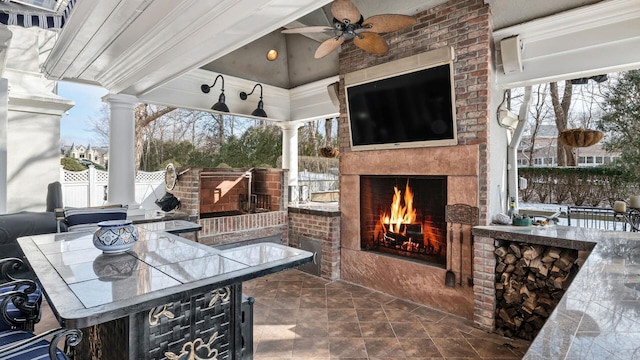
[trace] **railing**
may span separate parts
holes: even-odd
[[[86,170],[77,172],[60,169],[60,179],[62,190],[63,202],[65,207],[80,207],[99,206],[105,204],[107,195],[108,175],[108,171],[97,170],[92,165]],[[139,203],[152,194],[154,189],[164,183],[164,170],[161,171],[149,172],[138,171],[135,181],[135,201]]]
[[[576,206],[568,206],[567,216],[568,220],[568,225],[571,226],[594,228],[606,230],[629,231],[632,229],[627,220],[626,214],[616,212],[611,208],[596,207]]]

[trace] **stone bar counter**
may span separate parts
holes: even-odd
[[[482,266],[487,266],[486,259],[477,259],[483,256],[488,257],[489,240],[504,240],[522,243],[536,244],[581,250],[592,250],[561,300],[532,343],[523,359],[640,359],[640,233],[621,232],[562,226],[535,227],[531,226],[480,226],[473,229],[473,233],[477,238],[475,249],[476,259],[475,273]],[[476,280],[476,287],[485,295],[489,292],[488,283]]]

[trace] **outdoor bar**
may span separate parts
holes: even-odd
[[[221,251],[163,231],[151,231],[139,226],[140,237],[128,251],[116,254],[105,254],[94,246],[92,232],[49,234],[18,238],[19,242],[30,265],[38,277],[50,307],[62,327],[72,329],[83,329],[85,339],[76,350],[77,359],[103,358],[108,359],[139,359],[192,357],[242,359],[244,338],[249,338],[251,334],[242,334],[242,324],[247,314],[243,314],[242,282],[307,263],[314,257],[310,252],[272,243],[261,243],[243,246]]]

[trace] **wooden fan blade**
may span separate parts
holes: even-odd
[[[411,16],[395,14],[383,14],[381,15],[377,15],[367,18],[361,26],[371,32],[378,33],[382,33],[396,31],[410,27],[416,24],[416,19]]]
[[[334,37],[323,42],[317,49],[314,56],[317,59],[321,58],[327,55],[339,47],[346,39],[342,36],[338,37]]]
[[[357,35],[354,39],[353,38],[355,45],[368,52],[378,55],[383,55],[387,53],[388,49],[388,45],[384,39],[379,35],[374,33],[368,32],[363,32]]]
[[[309,33],[326,32],[335,30],[335,28],[324,26],[309,26],[307,27],[303,27],[287,29],[280,32],[286,34],[305,33]]]
[[[348,19],[352,23],[356,23],[360,21],[361,15],[357,7],[349,0],[334,0],[331,6],[331,12],[334,18],[342,22],[344,19]]]

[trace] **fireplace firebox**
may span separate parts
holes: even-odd
[[[443,268],[446,266],[447,252],[445,211],[447,200],[447,178],[440,176],[371,176],[360,176],[361,246],[363,250],[379,252],[390,255],[423,262]]]

